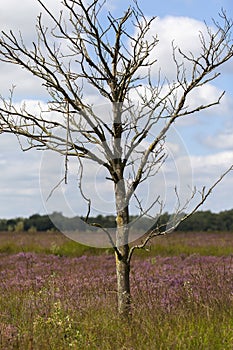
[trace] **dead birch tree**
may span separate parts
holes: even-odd
[[[208,191],[202,190],[200,201],[191,212],[181,219],[179,215],[185,208],[181,207],[176,210],[175,219],[167,229],[156,225],[145,233],[140,244],[129,244],[129,205],[133,198],[137,200],[142,215],[148,212],[148,208],[142,208],[142,202],[137,196],[137,189],[146,179],[156,173],[166,159],[164,144],[167,133],[177,119],[194,115],[193,114],[219,104],[223,94],[216,100],[204,105],[189,106],[187,101],[192,91],[203,86],[217,78],[219,74],[217,69],[233,56],[233,51],[231,35],[232,23],[222,11],[220,15],[220,23],[214,22],[215,30],[206,26],[206,33],[200,33],[200,55],[196,57],[193,53],[186,54],[173,44],[173,58],[176,68],[176,81],[171,81],[151,78],[150,69],[156,62],[156,50],[159,38],[149,30],[156,17],[146,18],[135,0],[121,18],[114,18],[110,12],[102,22],[101,11],[105,3],[98,0],[92,1],[89,6],[82,0],[63,0],[64,10],[58,19],[42,0],[38,0],[44,11],[53,23],[52,29],[43,26],[41,13],[37,18],[37,40],[28,48],[21,37],[12,32],[3,32],[0,41],[0,53],[1,61],[20,66],[30,74],[37,77],[49,94],[48,110],[35,114],[28,111],[26,105],[18,108],[14,102],[13,89],[9,98],[1,97],[0,114],[0,133],[13,133],[20,139],[25,137],[29,144],[24,150],[35,148],[42,150],[51,150],[60,154],[67,160],[72,157],[77,157],[81,167],[82,159],[87,159],[105,167],[113,184],[117,225],[116,236],[111,242],[115,249],[119,314],[127,316],[130,312],[130,260],[135,249],[142,248],[154,237],[175,228],[181,220],[192,214],[205,200],[213,189],[226,173],[222,175]],[[92,105],[85,102],[83,95],[86,86],[90,86],[111,105],[111,123],[95,113]],[[155,125],[161,128],[152,139],[148,135]],[[138,91],[138,105],[132,101],[132,91]],[[55,111],[59,115],[55,120],[49,117],[50,111]],[[141,146],[145,139],[149,144],[142,152]],[[144,92],[137,90],[141,84],[145,87]],[[100,152],[92,152],[93,144]],[[68,170],[66,161],[64,181]],[[153,203],[161,205],[158,198]],[[186,70],[186,62],[190,68]],[[195,190],[189,200],[195,195]]]

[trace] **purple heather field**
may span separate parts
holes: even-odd
[[[80,309],[87,307],[87,303],[91,307],[90,302],[94,305],[112,300],[116,292],[116,285],[114,265],[114,258],[108,255],[96,256],[83,256],[78,258],[60,257],[53,255],[48,255],[29,253],[20,253],[9,256],[2,254],[0,258],[0,264],[1,294],[9,293],[14,290],[20,294],[30,288],[35,294],[48,287],[52,298],[64,301],[69,306],[74,306]],[[134,258],[131,270],[132,292],[133,300],[136,304],[138,298],[143,298],[149,308],[160,305],[169,310],[173,309],[186,298],[191,298],[198,303],[204,303],[208,299],[217,299],[224,289],[225,298],[233,299],[233,256],[221,257],[192,255],[186,257],[182,256],[176,257],[157,257],[145,259]]]
[[[232,350],[233,336],[232,310],[233,304],[233,274],[232,233],[177,233],[173,235],[156,239],[151,246],[149,251],[136,252],[132,259],[131,270],[132,323],[126,327],[117,316],[117,297],[114,253],[110,250],[97,250],[76,244],[58,233],[51,232],[34,234],[26,233],[1,233],[0,250],[0,349],[45,350],[49,349],[64,350],[68,349],[93,350],[169,350],[191,350],[195,349]]]

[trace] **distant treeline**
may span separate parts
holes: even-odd
[[[49,215],[43,215],[37,214],[33,215],[28,218],[0,219],[0,231],[27,231],[31,232],[55,230],[80,230],[84,231],[91,228],[83,221],[83,218],[78,217],[68,218],[62,215],[62,213],[55,212]],[[233,231],[233,208],[232,210],[224,211],[216,214],[209,211],[199,211],[179,225],[177,229],[179,231]],[[96,217],[90,217],[88,220],[89,223],[96,223],[104,227],[115,227],[115,216],[104,216],[100,215]],[[136,229],[142,230],[146,227],[150,227],[154,224],[151,222],[149,224],[146,218],[137,222],[136,220],[133,227]],[[159,224],[162,225],[166,224],[169,220],[169,214],[166,213],[159,217]],[[136,217],[131,217],[132,222]]]

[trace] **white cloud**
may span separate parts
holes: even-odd
[[[219,132],[214,135],[208,136],[205,141],[206,145],[216,149],[233,149],[233,129],[227,129],[227,128],[224,130]]]
[[[14,85],[14,95],[17,100],[25,98],[25,97],[30,98],[37,98],[44,99],[48,97],[48,94],[46,90],[42,85],[42,81],[39,79],[33,76],[28,72],[22,69],[21,67],[14,65],[0,62],[0,74],[1,78],[0,85],[0,92],[5,98],[9,98],[9,92]]]
[[[1,201],[0,216],[28,215],[40,211],[43,206],[43,202],[40,197],[39,177],[41,176],[41,153],[32,151],[22,153],[15,138],[0,134],[0,162],[2,169],[0,176],[0,195]],[[203,22],[186,17],[173,17],[169,16],[164,18],[157,18],[152,27],[153,34],[159,33],[160,42],[155,51],[155,55],[158,55],[158,61],[154,68],[162,67],[164,75],[173,78],[176,74],[173,60],[171,55],[172,51],[171,44],[172,40],[186,52],[191,51],[195,54],[200,53],[199,30],[206,31]],[[233,145],[232,134],[223,131],[217,135],[207,138],[208,146],[214,146],[224,151],[207,156],[191,157],[193,176],[193,181],[199,186],[211,184],[226,167],[233,162],[233,157],[231,149]],[[20,2],[20,6],[18,0],[8,0],[8,3],[0,2],[0,21],[2,29],[22,30],[27,43],[34,37],[35,19],[40,10],[37,2],[26,0]],[[31,111],[38,110],[38,100],[42,100],[45,96],[44,90],[40,87],[40,82],[31,77],[24,71],[12,65],[5,65],[1,63],[0,68],[1,79],[0,84],[0,92],[6,94],[12,83],[17,85],[16,96],[18,101],[25,99]],[[156,194],[157,189],[166,192],[166,186],[173,187],[182,171],[181,180],[186,178],[186,170],[188,174],[187,181],[190,180],[190,171],[187,171],[187,159],[182,158],[182,152],[183,147],[176,137],[168,140],[167,145],[174,159],[173,168],[169,162],[163,169],[161,175],[150,182],[150,186],[146,185],[145,192],[141,191],[141,195]],[[94,206],[108,212],[114,206],[109,204],[111,200],[112,183],[108,181],[100,181],[97,168],[89,165],[86,172],[86,186],[88,196],[94,194]],[[79,209],[84,212],[86,208],[80,203],[82,199],[78,196],[76,169],[72,169],[70,188],[63,186],[60,194],[54,196],[53,202],[49,208],[60,204],[59,200],[64,200],[64,195],[67,202],[65,208],[77,214]],[[229,191],[233,185],[232,177],[228,176],[209,204],[210,207],[219,210],[233,207],[232,200]],[[190,106],[204,104],[217,99],[221,90],[211,84],[207,85],[194,92],[190,101]],[[45,184],[46,194],[53,188],[62,177],[64,166],[64,159],[59,156],[58,168],[54,168],[54,163],[45,162],[47,180]],[[231,113],[232,100],[225,96],[219,108],[210,111],[212,115],[218,116]],[[106,112],[105,105],[100,105],[103,99],[89,91],[90,95],[86,96],[86,101],[96,104],[98,113]],[[50,0],[45,1],[51,8],[55,8],[55,2]],[[190,118],[190,124],[194,119]]]
[[[0,161],[2,168],[0,176],[0,196],[1,200],[0,217],[15,215],[27,215],[43,211],[43,204],[49,212],[56,211],[61,211],[70,216],[85,212],[85,204],[79,193],[77,185],[77,167],[71,162],[71,172],[68,185],[63,185],[55,191],[51,199],[46,203],[46,199],[49,193],[64,175],[64,158],[53,154],[51,158],[45,151],[41,164],[41,152],[30,151],[25,153],[20,151],[16,140],[12,136],[1,135],[0,142],[1,154]],[[151,201],[151,195],[156,196],[159,192],[167,201],[166,209],[174,208],[175,197],[174,186],[177,185],[180,190],[182,200],[186,200],[190,195],[190,186],[196,185],[199,190],[204,186],[209,187],[233,162],[233,151],[226,151],[206,156],[180,156],[176,153],[178,146],[172,142],[167,145],[174,150],[171,161],[167,162],[156,177],[148,180],[138,193],[144,198],[143,204]],[[99,167],[89,163],[85,173],[84,188],[87,195],[94,198],[92,203],[97,212],[104,214],[113,214],[114,206],[111,181],[105,180],[105,174],[100,173]],[[232,197],[228,195],[233,185],[233,175],[226,177],[207,202],[210,208],[214,210],[229,209],[233,207]],[[40,189],[43,194],[43,201],[40,195]],[[43,176],[46,182],[40,182]],[[103,179],[98,175],[104,175]]]
[[[39,13],[41,8],[36,1],[26,0],[21,1],[20,3],[16,0],[8,0],[7,3],[1,0],[0,7],[0,17],[1,29],[7,32],[11,30],[18,32],[21,31],[27,36],[31,36],[33,30],[36,17]]]
[[[0,31],[4,31],[7,35],[11,30],[20,43],[22,38],[23,43],[21,46],[25,45],[28,50],[34,50],[33,43],[38,43],[38,36],[36,28],[38,20],[37,18],[42,12],[42,25],[45,31],[47,27],[47,37],[48,43],[52,46],[56,42],[57,46],[62,50],[62,54],[65,55],[70,52],[64,40],[56,39],[51,32],[55,27],[54,22],[39,3],[37,0],[22,0],[20,3],[16,0],[10,0],[6,2],[0,2]],[[43,81],[37,77],[35,77],[29,72],[17,65],[0,62],[0,74],[1,78],[0,85],[0,93],[6,97],[13,84],[17,88],[15,93],[18,97],[33,98],[39,98],[48,99],[48,94],[45,87],[42,86]],[[66,8],[62,3],[62,1],[43,0],[44,4],[57,20],[60,18],[60,11],[62,11],[64,20],[68,26],[69,31],[69,16]],[[44,47],[41,43],[40,48],[43,54]],[[64,58],[64,62],[69,60]]]
[[[40,198],[38,175],[40,166],[41,153],[39,152],[33,151],[25,153],[21,151],[20,147],[16,138],[12,135],[4,135],[0,134],[0,148],[1,152],[0,157],[1,168],[0,179],[0,217],[11,217],[15,215],[20,216],[27,216],[36,212],[43,210],[43,205]]]
[[[233,163],[233,151],[224,151],[205,156],[190,156],[193,172],[193,182],[199,190],[205,185],[206,189],[210,188],[215,182]],[[230,172],[227,177],[223,179],[221,183],[214,191],[214,196],[210,196],[211,204],[216,208],[220,208],[217,210],[221,210],[221,206],[225,209],[228,205],[228,208],[233,207],[233,200],[229,193],[231,192],[232,184],[232,172]],[[223,198],[223,192],[227,196]]]
[[[233,101],[231,95],[225,92],[225,95],[221,98],[220,103],[207,108],[196,112],[188,116],[184,116],[176,120],[176,127],[181,126],[190,127],[195,124],[197,126],[202,124],[202,122],[206,122],[206,117],[211,117],[212,125],[217,118],[223,120],[231,117],[232,113]],[[206,106],[213,103],[217,103],[219,99],[223,92],[221,89],[212,84],[208,83],[191,91],[187,97],[185,105],[188,111],[194,110],[201,106]],[[146,96],[149,101],[151,97],[151,91],[146,85],[142,85],[130,91],[130,97],[135,103],[135,107],[140,102],[143,104],[142,98]],[[171,100],[176,103],[176,107],[177,106],[183,93],[183,89],[179,88],[170,96]],[[160,93],[160,98],[167,95],[170,89],[168,85],[164,85]],[[158,115],[162,105],[159,110],[155,110],[154,115]],[[158,124],[155,128],[158,129]],[[211,133],[211,126],[209,130]],[[209,118],[208,121],[209,124]]]
[[[189,54],[191,51],[195,56],[200,54],[200,50],[201,44],[200,45],[199,35],[200,31],[206,34],[206,28],[204,23],[195,19],[187,17],[181,17],[167,16],[163,18],[158,17],[151,25],[151,33],[158,36],[159,42],[154,51],[154,57],[158,59],[154,66],[154,74],[157,74],[159,68],[161,68],[162,75],[172,80],[176,77],[176,67],[173,58],[173,54],[172,43],[173,41],[174,46],[180,48],[184,53]],[[189,64],[185,66],[188,68]]]
[[[22,0],[19,4],[19,1],[15,0],[8,0],[7,2],[1,1],[0,4],[0,24],[1,30],[8,32],[11,30],[17,34],[21,31],[23,35],[24,41],[28,42],[34,39],[35,33],[35,26],[37,17],[41,13],[45,13],[42,7],[38,1],[28,0]],[[55,2],[52,0],[44,0],[43,2],[47,8],[53,12],[55,16],[58,16],[60,10],[64,8],[59,0]],[[48,15],[43,15],[43,22],[45,25],[49,23]]]
[[[203,156],[191,156],[191,161],[195,172],[197,172],[201,171],[201,173],[210,174],[212,169],[214,168],[215,169],[220,170],[225,168],[231,164],[233,164],[233,151],[222,151],[224,152],[219,152],[214,154]]]
[[[37,42],[36,35],[36,27],[37,17],[43,10],[41,6],[37,1],[29,0],[22,0],[20,3],[16,0],[8,0],[7,2],[1,1],[0,4],[0,31],[4,31],[8,34],[10,30],[20,39],[19,32],[21,32],[25,45],[30,47],[33,41]],[[0,93],[5,96],[9,95],[8,92],[12,87],[12,85],[16,86],[16,93],[18,97],[38,97],[45,98],[47,95],[46,89],[42,87],[42,81],[34,77],[29,73],[18,66],[11,64],[0,62],[0,74],[1,78],[0,85]],[[60,8],[60,2],[56,3],[56,7],[53,0],[46,0],[45,3],[48,7],[52,9],[56,16]],[[43,22],[45,26],[49,24],[48,16],[44,15],[43,18]]]
[[[157,35],[159,42],[155,48],[153,54],[157,61],[152,68],[152,73],[156,78],[160,68],[162,77],[166,77],[171,81],[176,78],[177,72],[176,66],[173,57],[173,51],[172,44],[190,57],[190,53],[192,53],[194,57],[198,57],[202,52],[201,47],[202,45],[200,41],[200,33],[202,33],[208,44],[209,38],[206,26],[204,22],[190,17],[174,16],[166,16],[164,17],[158,17],[153,21],[148,39],[150,40],[150,34]],[[176,50],[176,56],[178,63],[184,62],[187,78],[189,78],[192,68],[192,64],[183,59],[183,58]],[[233,74],[233,67],[230,60],[219,69],[224,74]],[[217,28],[211,27],[214,33]]]
[[[201,190],[204,185],[207,191],[220,177],[233,163],[233,150],[230,151],[224,151],[213,154],[212,155],[195,157],[191,155],[191,160],[193,169],[194,183],[197,187],[198,190]],[[204,206],[199,209],[210,209],[217,212],[226,209],[233,209],[233,200],[231,195],[230,195],[233,184],[233,180],[232,171],[226,175],[213,191],[204,205]]]

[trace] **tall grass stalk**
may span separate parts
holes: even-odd
[[[4,350],[19,349],[45,350],[50,349],[62,350],[66,349],[137,350],[197,349],[232,350],[233,338],[233,262],[231,257],[202,257],[197,255],[174,257],[160,257],[144,259],[134,258],[132,269],[132,287],[133,303],[131,323],[122,324],[122,320],[118,319],[116,308],[115,271],[112,257],[107,255],[97,256],[83,256],[78,258],[62,257],[51,255],[28,253],[20,253],[13,255],[0,254],[0,274],[1,278],[0,293],[0,348]]]

